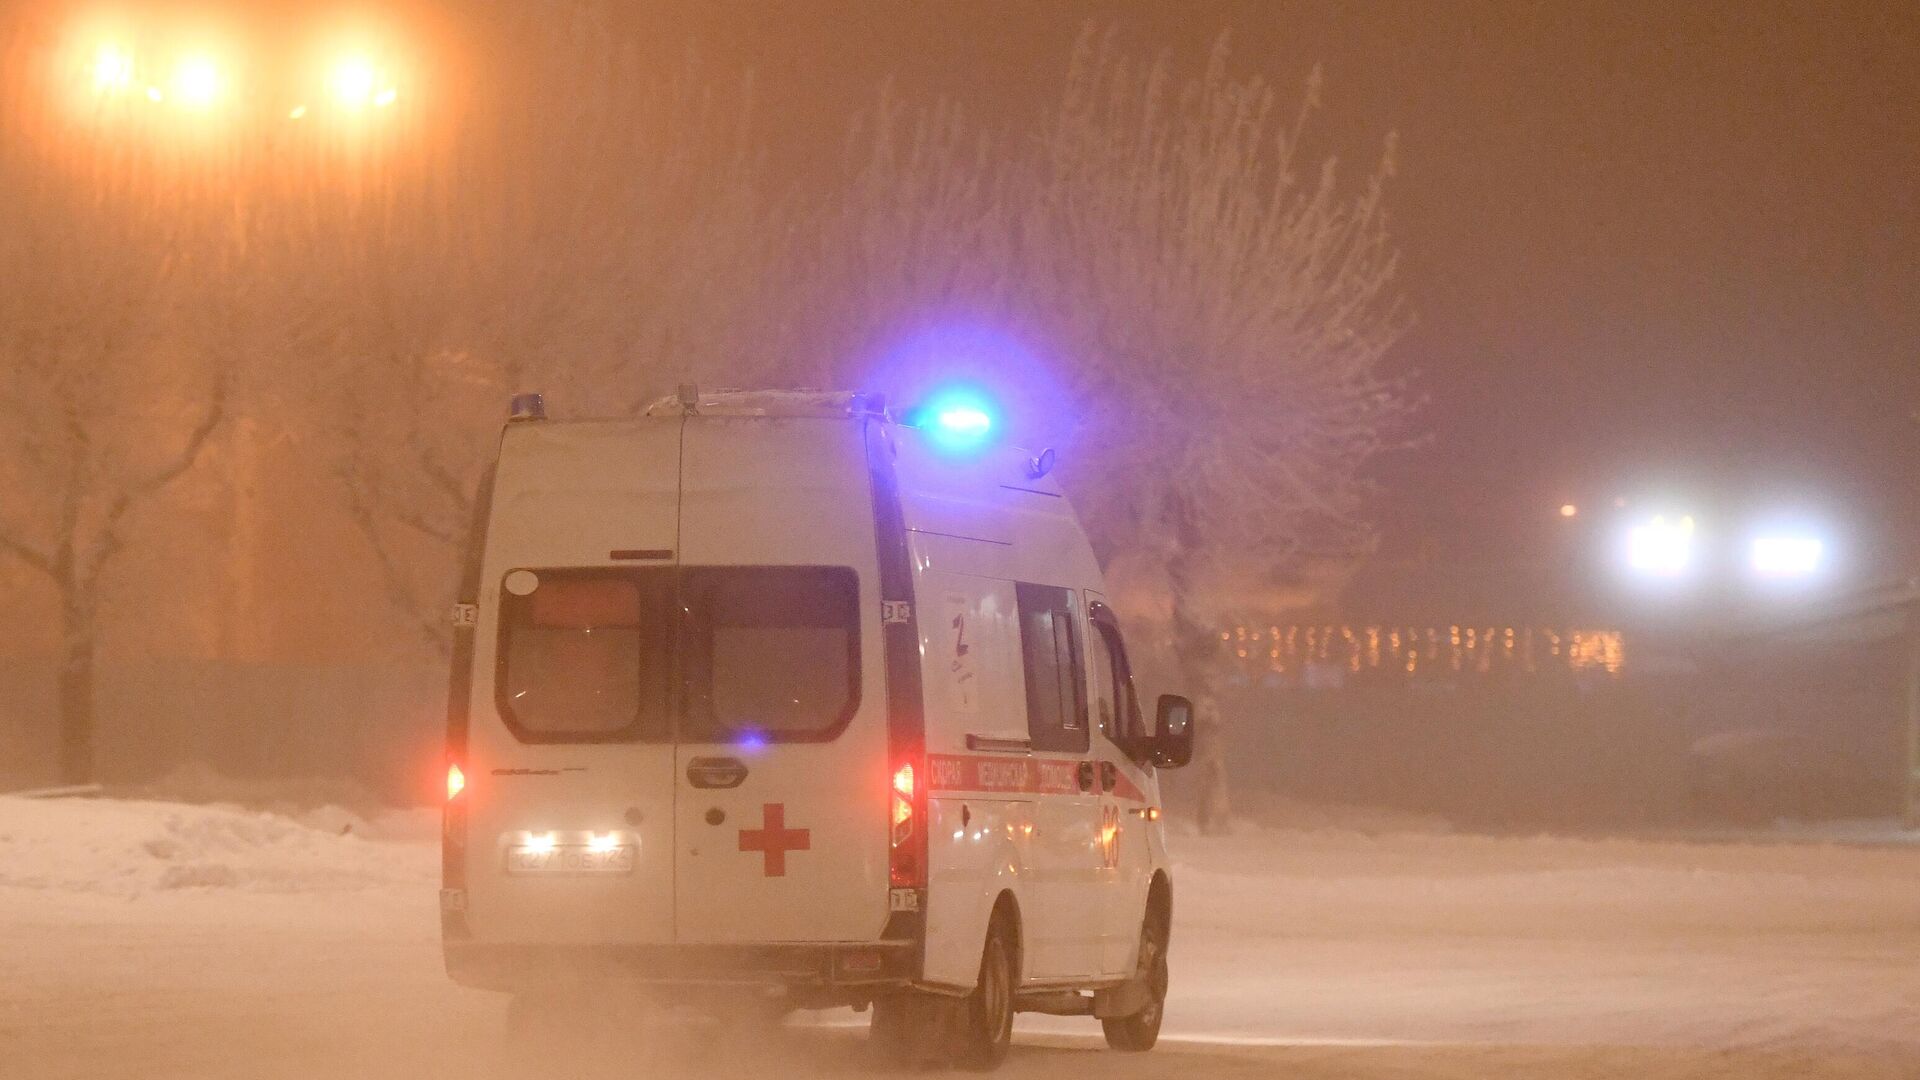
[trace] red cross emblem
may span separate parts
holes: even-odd
[[[770,877],[784,876],[786,871],[786,852],[810,850],[810,831],[806,829],[786,829],[784,818],[784,803],[763,804],[763,827],[756,830],[740,829],[738,847],[741,852],[761,852],[763,856],[763,875]]]

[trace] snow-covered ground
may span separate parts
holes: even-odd
[[[1487,838],[1416,832],[1360,833],[1329,827],[1251,832],[1226,840],[1178,837],[1174,995],[1162,1048],[1132,1059],[1104,1051],[1089,1021],[1022,1016],[1008,1076],[1583,1077],[1920,1076],[1920,850],[1796,843],[1710,844]],[[497,1074],[502,1001],[448,984],[438,966],[434,821],[427,812],[365,819],[331,807],[286,817],[228,807],[116,800],[0,800],[0,1078],[486,1077]],[[659,1051],[635,1054],[632,1075],[870,1075],[851,1014],[823,1014],[748,1047],[693,1024],[657,1032]]]

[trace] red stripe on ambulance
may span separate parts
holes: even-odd
[[[973,755],[929,754],[930,790],[937,792],[965,792],[1023,794],[1081,794],[1080,761]],[[1144,802],[1145,794],[1122,773],[1118,778],[1114,792],[1117,797]]]

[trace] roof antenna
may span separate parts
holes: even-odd
[[[682,383],[677,386],[676,396],[685,413],[692,414],[697,412],[699,401],[699,391],[696,383]]]

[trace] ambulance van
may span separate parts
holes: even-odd
[[[680,1000],[728,995],[784,1008],[872,1007],[872,1038],[899,1061],[993,1068],[1005,1055],[1016,1010],[1097,1017],[1114,1048],[1148,1050],[1160,1030],[1173,897],[1155,770],[1186,764],[1193,739],[1190,703],[1170,694],[1143,716],[1122,636],[1087,539],[1051,473],[1053,459],[997,443],[990,414],[968,403],[895,418],[877,397],[846,393],[700,392],[689,386],[635,420],[548,421],[536,394],[518,397],[484,488],[455,618],[441,901],[445,965],[458,983],[516,993],[510,1013],[560,989],[663,990]]]

